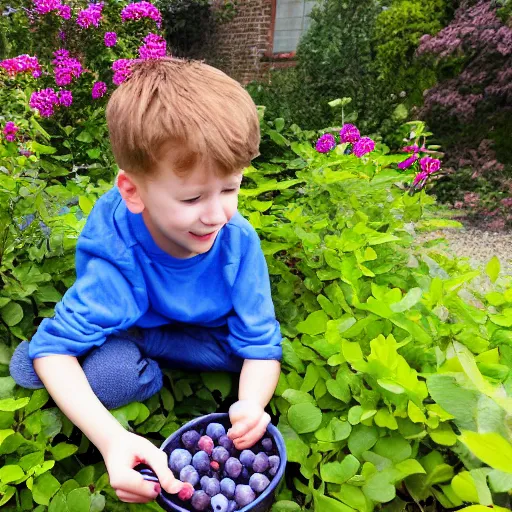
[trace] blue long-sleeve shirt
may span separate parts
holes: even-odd
[[[228,343],[235,354],[246,359],[280,359],[282,354],[280,332],[271,297],[267,266],[254,228],[237,212],[218,234],[213,246],[208,252],[186,259],[178,259],[161,250],[153,240],[140,214],[133,214],[126,208],[118,189],[114,187],[97,201],[77,242],[76,255],[76,281],[56,306],[54,317],[43,320],[28,346],[31,359],[56,354],[79,356],[102,344],[109,335],[132,327],[149,328],[178,322],[208,327],[229,326]]]

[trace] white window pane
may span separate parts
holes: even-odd
[[[283,31],[281,32],[276,32],[274,38],[274,47],[273,49],[274,53],[287,52],[295,51],[299,40],[300,39],[301,31]]]
[[[276,20],[280,18],[303,17],[304,11],[304,0],[277,0],[276,11]]]
[[[296,17],[293,18],[276,19],[275,26],[275,32],[290,30],[302,30],[303,26],[303,17]]]

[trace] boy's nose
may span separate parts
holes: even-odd
[[[202,216],[201,220],[204,224],[212,226],[219,226],[225,224],[227,221],[226,215],[223,206],[221,202],[213,201],[208,206],[208,207]]]

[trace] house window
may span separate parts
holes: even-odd
[[[317,0],[275,0],[275,11],[273,41],[273,53],[286,53],[295,52],[301,36],[309,27],[311,20],[309,16],[313,7],[317,2]]]

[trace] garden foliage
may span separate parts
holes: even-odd
[[[512,294],[509,279],[501,275],[499,260],[492,258],[483,275],[461,259],[451,259],[437,249],[437,243],[419,244],[415,234],[453,224],[430,216],[435,201],[423,191],[410,189],[414,166],[430,174],[438,169],[431,159],[397,167],[408,155],[392,153],[381,144],[348,145],[353,128],[339,136],[329,128],[316,151],[318,133],[287,125],[283,118],[266,121],[261,108],[262,154],[246,171],[239,209],[259,232],[270,273],[276,310],[284,337],[283,370],[270,409],[285,439],[290,463],[273,512],[312,510],[324,512],[434,510],[469,506],[468,512],[484,512],[492,503],[497,511],[511,509],[512,461]],[[75,242],[96,199],[112,185],[114,163],[106,148],[103,103],[94,103],[89,72],[72,79],[73,104],[58,104],[52,117],[43,117],[29,105],[32,93],[46,86],[58,90],[54,68],[41,57],[42,77],[21,74],[10,79],[2,70],[2,114],[0,144],[0,505],[5,511],[76,512],[159,510],[157,504],[128,505],[117,500],[98,452],[60,412],[45,391],[17,388],[8,373],[9,358],[19,341],[30,338],[43,318],[53,315],[53,307],[73,281]],[[228,407],[235,395],[235,377],[223,373],[199,374],[165,371],[165,389],[144,403],[134,403],[112,412],[123,425],[158,444],[190,418]],[[96,71],[111,91],[112,60],[136,56],[137,39],[127,41],[91,57],[101,67]],[[104,5],[105,18],[113,23],[76,34],[104,40],[104,32],[119,32],[121,4]],[[405,125],[412,153],[430,154],[422,122]],[[85,51],[70,55],[91,70]]]

